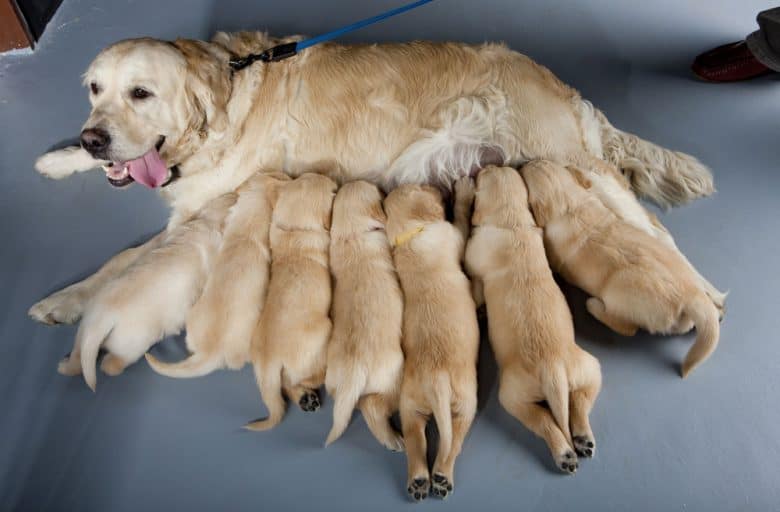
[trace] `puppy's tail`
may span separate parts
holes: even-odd
[[[449,377],[446,373],[440,373],[434,377],[431,408],[439,434],[439,445],[437,457],[445,461],[451,449],[452,441],[452,421],[451,406],[452,392]]]
[[[569,386],[568,377],[565,369],[562,364],[557,364],[548,371],[543,372],[541,378],[542,391],[554,418],[567,440],[571,443],[571,437],[569,423]]]
[[[359,373],[351,370],[342,383],[337,389],[335,393],[333,417],[333,424],[325,443],[326,447],[339,438],[344,432],[348,426],[354,409],[357,404],[365,385],[365,376],[356,374]]]
[[[705,294],[700,293],[691,303],[685,307],[684,312],[693,320],[697,333],[696,339],[686,356],[682,366],[681,373],[683,378],[687,377],[693,369],[710,356],[716,348],[719,340],[719,312],[713,303]]]
[[[196,353],[192,354],[187,358],[181,361],[173,363],[168,363],[161,361],[148,352],[145,356],[148,363],[155,372],[173,378],[188,378],[204,376],[221,367],[222,363],[221,358],[213,354],[205,353]]]
[[[102,312],[95,312],[98,314],[92,314],[82,320],[76,336],[76,344],[80,346],[81,354],[81,365],[84,379],[87,384],[94,393],[96,386],[96,362],[100,348],[105,340],[111,333],[114,323],[114,319],[109,315]]]
[[[248,423],[243,428],[254,431],[265,431],[271,429],[281,422],[286,410],[286,404],[282,392],[282,388],[281,367],[266,369],[261,369],[257,362],[255,365],[255,374],[261,393],[263,399],[269,412],[269,416],[265,419]]]
[[[584,126],[595,122],[599,129],[604,159],[616,165],[629,180],[635,193],[652,201],[663,208],[681,205],[698,198],[708,196],[715,192],[711,171],[694,157],[684,153],[666,149],[642,139],[637,136],[617,129],[611,125],[604,114],[586,101],[582,101],[580,112]]]

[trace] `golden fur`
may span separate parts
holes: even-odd
[[[401,347],[401,331],[403,308],[403,297],[394,268],[390,248],[385,231],[386,218],[382,206],[382,195],[375,185],[362,181],[346,183],[339,189],[334,201],[331,231],[330,262],[334,283],[333,305],[331,311],[333,331],[328,348],[326,389],[334,398],[333,426],[325,444],[335,441],[346,429],[353,410],[358,404],[369,428],[378,441],[390,450],[403,451],[403,439],[391,428],[389,417],[397,411],[404,359]]]
[[[452,491],[454,484],[454,464],[475,415],[477,398],[476,366],[479,337],[475,306],[471,296],[469,281],[461,270],[460,257],[464,243],[458,230],[445,221],[440,192],[428,186],[404,185],[391,192],[384,202],[387,218],[387,235],[393,245],[393,258],[404,295],[403,344],[405,359],[400,402],[400,412],[408,464],[407,492],[415,501],[425,498],[429,491],[442,498]],[[425,427],[431,414],[435,419],[440,435],[438,451],[431,474],[427,465]]]
[[[150,354],[145,357],[154,370],[164,375],[179,378],[201,376],[221,367],[240,369],[250,358],[250,342],[265,302],[271,259],[269,244],[269,233],[272,214],[280,186],[290,179],[280,172],[255,175],[238,189],[238,198],[227,219],[219,252],[210,271],[204,291],[187,316],[186,329],[186,340],[191,356],[177,363],[163,363]]]
[[[596,195],[585,188],[591,186],[586,174],[575,168],[567,168],[549,161],[537,161],[523,166],[522,173],[529,191],[529,202],[537,223],[544,228],[545,247],[552,268],[568,281],[591,295],[586,304],[588,311],[601,322],[620,334],[632,336],[640,326],[652,333],[684,333],[696,326],[697,338],[682,364],[682,377],[686,376],[715,350],[719,336],[719,316],[717,308],[701,286],[700,281],[688,262],[666,244],[642,230],[618,218]]]
[[[468,243],[465,260],[470,275],[480,283],[486,301],[490,341],[499,367],[499,400],[505,410],[546,441],[558,468],[567,473],[574,473],[578,466],[577,455],[591,457],[595,451],[595,443],[588,416],[601,387],[601,375],[598,361],[576,345],[572,319],[566,300],[555,282],[546,258],[541,229],[536,226],[527,204],[527,191],[520,175],[515,169],[491,167],[484,170],[477,177],[476,198],[473,219],[473,234]],[[547,402],[549,410],[539,405],[542,400]]]
[[[271,269],[266,302],[252,340],[251,353],[257,382],[269,412],[268,419],[248,423],[245,428],[252,430],[266,430],[272,428],[282,420],[286,405],[281,391],[307,411],[317,410],[321,402],[316,390],[325,382],[327,347],[332,325],[329,316],[332,292],[329,265],[329,234],[332,204],[337,185],[325,176],[307,173],[281,186],[273,213],[270,231]]]

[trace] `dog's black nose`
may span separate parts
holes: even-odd
[[[80,137],[81,146],[94,156],[105,151],[109,146],[111,139],[109,135],[105,130],[98,128],[91,128],[82,130]]]

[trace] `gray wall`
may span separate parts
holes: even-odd
[[[755,13],[772,2],[740,1],[569,2],[558,0],[544,2],[442,0],[344,40],[458,39],[467,41],[502,40],[542,62],[604,110],[615,125],[665,145],[699,155],[714,171],[720,191],[715,197],[660,215],[686,254],[702,272],[731,293],[719,351],[686,382],[677,378],[676,367],[693,338],[620,337],[602,328],[583,311],[581,294],[570,292],[580,343],[602,361],[605,387],[591,417],[600,449],[594,461],[584,461],[576,477],[567,478],[554,472],[545,447],[497,406],[494,362],[485,350],[480,367],[482,407],[456,469],[457,490],[446,504],[428,502],[421,506],[459,510],[517,509],[526,510],[776,510],[779,502],[777,469],[780,416],[777,405],[779,355],[777,263],[780,174],[777,170],[780,85],[775,77],[734,85],[709,85],[692,79],[687,69],[693,56],[706,48],[740,38],[753,29]],[[147,189],[112,190],[101,173],[84,174],[58,183],[35,175],[33,159],[55,142],[76,135],[89,109],[79,76],[101,47],[118,39],[139,36],[207,38],[214,29],[268,28],[277,33],[318,33],[397,5],[396,1],[304,0],[280,2],[232,0],[152,1],[65,0],[33,55],[0,55],[0,404],[0,509],[37,510],[249,510],[306,509],[395,511],[406,507],[404,456],[386,452],[374,442],[357,414],[345,437],[327,450],[320,448],[330,423],[331,403],[312,416],[293,408],[275,432],[256,434],[240,431],[242,423],[265,414],[250,371],[222,372],[198,380],[176,381],[157,376],[142,362],[114,380],[101,375],[95,396],[78,380],[57,375],[56,363],[69,349],[76,328],[38,326],[26,318],[26,310],[35,300],[97,268],[107,257],[163,227],[168,209]],[[155,350],[164,358],[182,357],[182,342],[168,341]]]

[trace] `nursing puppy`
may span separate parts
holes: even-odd
[[[159,246],[145,253],[131,264],[119,277],[107,283],[87,305],[77,333],[73,349],[69,357],[60,363],[59,372],[68,375],[75,375],[82,371],[87,385],[94,390],[96,385],[95,363],[101,346],[108,351],[101,364],[101,370],[110,375],[117,375],[143,355],[151,346],[164,337],[179,332],[184,324],[187,313],[200,294],[218,249],[224,220],[235,201],[235,194],[226,194],[210,202],[193,218],[168,231],[162,239]]]
[[[686,376],[715,350],[719,336],[719,316],[717,308],[705,292],[689,264],[665,243],[617,217],[597,196],[585,189],[590,186],[587,176],[576,168],[568,168],[548,161],[535,161],[523,167],[522,174],[529,190],[529,202],[537,223],[544,228],[545,246],[552,268],[568,281],[591,295],[586,304],[588,311],[600,321],[618,333],[631,336],[641,327],[652,333],[684,333],[696,326],[697,338],[682,364],[682,377]]]
[[[269,233],[272,213],[279,187],[290,178],[280,173],[257,174],[238,189],[238,198],[226,220],[222,243],[202,294],[188,315],[186,324],[187,346],[192,355],[179,363],[165,363],[146,353],[146,359],[155,371],[164,375],[177,378],[201,376],[223,367],[239,370],[250,358],[250,342],[264,304],[268,283],[270,262]]]
[[[245,428],[258,431],[271,429],[280,422],[286,412],[283,391],[305,411],[313,411],[319,408],[320,402],[317,390],[325,380],[328,341],[332,327],[329,312],[331,301],[331,279],[329,269],[329,233],[332,204],[337,184],[323,175],[305,174],[282,186],[274,209],[270,231],[271,275],[266,301],[252,341],[251,352],[257,382],[269,412],[269,418],[247,424]]]
[[[601,375],[598,361],[576,345],[572,318],[565,299],[554,280],[546,259],[541,229],[537,227],[527,205],[527,190],[520,176],[515,169],[491,167],[478,174],[472,236],[467,245],[465,261],[469,274],[480,281],[487,308],[490,341],[500,370],[499,401],[506,410],[537,435],[545,438],[558,468],[572,475],[579,467],[573,447],[580,456],[591,457],[595,451],[595,443],[588,416],[601,387]],[[546,400],[550,410],[538,404]]]
[[[393,245],[393,257],[402,288],[405,302],[403,318],[403,347],[405,358],[400,404],[400,412],[408,464],[407,492],[415,500],[425,499],[430,489],[434,495],[444,498],[454,489],[454,464],[476,412],[477,390],[476,367],[479,338],[477,318],[468,280],[461,270],[460,258],[463,248],[463,240],[458,230],[444,220],[444,211],[439,190],[426,186],[404,185],[390,193],[384,203],[387,216],[387,234]],[[440,434],[438,452],[433,466],[432,479],[427,465],[425,427],[432,413]]]
[[[403,368],[404,356],[401,347],[401,331],[403,308],[403,298],[394,268],[389,244],[385,231],[386,218],[382,206],[382,195],[375,185],[362,181],[355,181],[343,185],[336,195],[333,206],[333,222],[331,228],[330,264],[334,282],[334,290],[332,311],[333,331],[328,348],[325,388],[334,398],[333,426],[327,438],[326,445],[338,439],[347,427],[353,410],[358,405],[371,432],[380,443],[394,451],[403,451],[403,439],[390,425],[389,418],[397,410]]]

